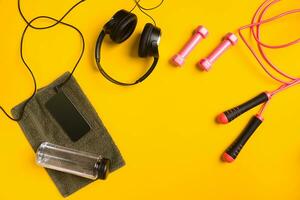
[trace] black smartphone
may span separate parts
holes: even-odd
[[[51,114],[53,117],[62,128],[67,134],[72,141],[75,142],[77,141],[87,133],[90,131],[90,126],[85,118],[84,118],[71,101],[65,94],[61,89],[57,94],[50,99],[45,105],[47,109]]]

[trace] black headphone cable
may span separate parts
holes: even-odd
[[[19,13],[26,24],[26,26],[22,33],[20,44],[20,53],[21,59],[26,68],[30,74],[32,78],[34,86],[34,89],[32,95],[25,101],[23,106],[17,118],[14,118],[8,114],[8,112],[1,106],[0,105],[0,110],[11,120],[16,122],[20,121],[23,117],[24,115],[25,109],[28,104],[33,98],[35,95],[37,91],[37,84],[36,79],[31,69],[25,60],[23,53],[23,44],[26,33],[29,27],[36,30],[42,30],[51,28],[59,24],[61,24],[69,27],[73,29],[77,32],[78,32],[81,38],[82,42],[82,50],[80,55],[77,61],[70,74],[58,87],[59,88],[61,87],[69,81],[76,69],[78,65],[81,60],[85,50],[85,41],[82,33],[79,29],[72,25],[64,22],[62,20],[75,8],[80,4],[84,2],[86,0],[82,0],[77,3],[68,10],[60,19],[56,19],[49,16],[39,16],[29,21],[26,19],[21,9],[20,2],[20,0],[18,0],[18,9]],[[40,19],[48,19],[56,22],[51,25],[41,27],[33,26],[32,23]]]

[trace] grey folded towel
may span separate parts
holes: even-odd
[[[35,152],[40,144],[45,141],[67,147],[75,149],[99,154],[111,160],[111,172],[123,166],[125,163],[117,147],[114,143],[108,132],[104,126],[98,115],[76,81],[73,77],[61,88],[92,127],[89,132],[76,142],[72,142],[67,135],[51,115],[45,107],[45,103],[53,96],[56,94],[54,87],[63,82],[68,77],[69,71],[49,85],[43,88],[39,89],[36,95],[26,107],[23,119],[19,123],[19,124],[32,147]],[[66,197],[93,181],[91,180],[60,172],[48,169],[46,169],[58,189],[63,196]],[[12,115],[17,118],[24,102],[11,109]]]

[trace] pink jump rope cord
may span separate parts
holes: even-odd
[[[270,98],[274,95],[284,90],[296,85],[300,83],[300,78],[294,77],[291,76],[281,70],[276,66],[272,63],[265,53],[263,48],[275,49],[284,48],[300,43],[300,38],[288,43],[279,45],[270,45],[262,42],[260,36],[260,26],[263,24],[268,23],[288,15],[293,14],[300,13],[300,9],[296,9],[284,12],[268,19],[262,20],[263,16],[270,7],[276,3],[280,2],[282,0],[266,0],[257,10],[254,15],[252,19],[251,24],[246,25],[238,29],[238,32],[242,40],[248,48],[259,63],[265,72],[273,79],[282,84],[279,88],[273,91],[269,92]],[[257,46],[262,59],[259,56],[247,41],[243,35],[241,30],[250,29],[251,33],[257,43]],[[257,115],[262,118],[262,115],[265,109],[269,102],[269,101],[262,105],[260,110]],[[269,69],[273,69],[277,74],[287,79],[288,81],[279,78],[272,73]],[[268,67],[262,62],[265,61],[268,65]]]

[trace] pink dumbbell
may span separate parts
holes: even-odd
[[[232,33],[228,33],[224,38],[222,42],[207,58],[203,59],[198,63],[198,67],[202,70],[207,71],[211,68],[212,64],[226,51],[230,46],[234,46],[237,42],[238,41],[238,37]]]
[[[176,55],[174,56],[172,60],[175,65],[178,66],[179,66],[183,65],[185,59],[188,55],[202,39],[206,38],[208,34],[208,30],[206,28],[202,26],[198,26],[196,30],[195,30],[193,35],[191,39],[185,45],[181,51]]]

